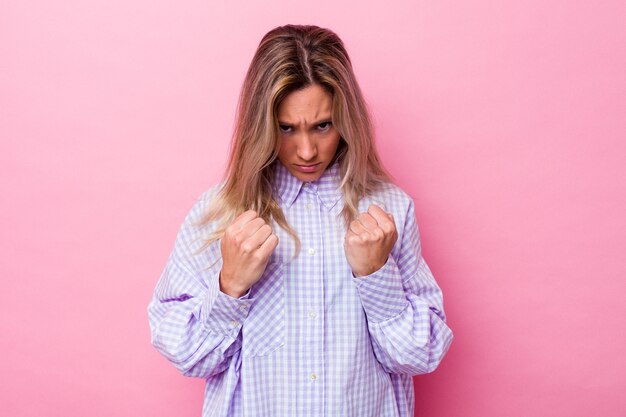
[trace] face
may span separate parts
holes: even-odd
[[[280,147],[278,158],[283,165],[298,179],[305,182],[315,181],[321,176],[335,156],[340,140],[340,135],[332,124],[332,95],[319,85],[315,84],[288,94],[279,105],[277,113],[279,123],[278,136]]]

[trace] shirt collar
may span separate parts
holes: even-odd
[[[274,191],[280,199],[283,206],[290,207],[304,188],[308,188],[313,193],[317,194],[325,207],[330,210],[334,207],[342,195],[339,187],[341,182],[339,162],[335,162],[326,169],[318,180],[306,183],[293,176],[285,166],[277,159],[274,164],[274,182],[273,187]]]

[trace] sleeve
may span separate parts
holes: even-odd
[[[389,373],[412,375],[429,373],[435,370],[447,352],[454,337],[452,332],[446,323],[446,318],[443,308],[443,294],[421,254],[419,232],[415,218],[413,202],[411,198],[400,238],[384,266],[376,272],[364,277],[353,277],[366,315],[375,355],[385,370]]]
[[[221,292],[219,286],[219,274],[222,263],[219,241],[215,241],[204,251],[196,253],[203,243],[202,237],[207,231],[196,224],[203,213],[207,198],[203,196],[195,203],[180,229],[173,250],[159,279],[148,307],[148,313],[152,345],[165,357],[185,376],[206,378],[224,371],[230,364],[231,359],[241,348],[241,328],[253,301],[248,293],[239,298],[234,298]]]

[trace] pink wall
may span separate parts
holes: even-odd
[[[282,23],[314,23],[334,29],[345,40],[376,119],[381,154],[400,185],[415,197],[425,256],[443,289],[449,321],[457,339],[437,372],[416,378],[417,417],[547,416],[551,417],[626,416],[625,250],[626,212],[626,46],[625,6],[619,1],[417,1],[376,2],[323,0],[297,5],[290,1],[246,2],[89,0],[43,1],[3,0],[0,10],[0,237],[2,290],[0,294],[0,402],[5,416],[200,416],[203,381],[184,378],[150,346],[146,307],[183,217],[196,197],[217,180],[224,166],[239,86],[259,39],[267,30]]]

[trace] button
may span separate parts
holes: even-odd
[[[232,320],[230,323],[232,327],[235,327],[239,325],[239,322],[235,320]]]
[[[313,204],[309,203],[308,202],[305,206],[305,208],[308,212],[309,211],[313,208]]]
[[[312,310],[309,310],[308,314],[310,318],[315,318],[317,315],[315,311],[316,310],[310,309]]]
[[[242,305],[238,308],[242,311],[244,311],[248,308],[247,307],[246,305]]]
[[[314,248],[309,248],[307,252],[309,256],[315,255],[316,251]]]
[[[310,376],[311,381],[312,380],[316,380],[317,379],[317,375],[314,373],[313,372]]]

